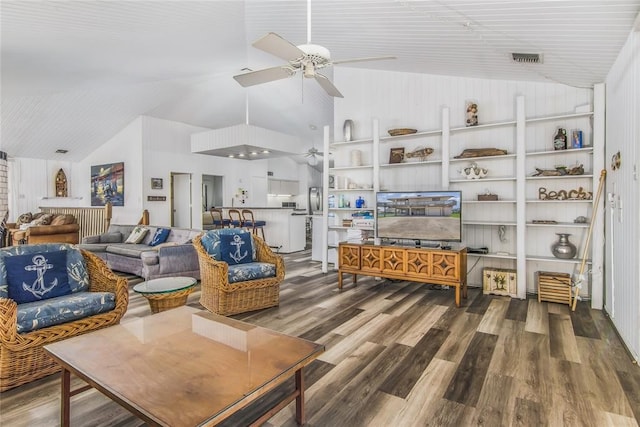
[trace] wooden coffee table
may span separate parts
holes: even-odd
[[[193,292],[193,288],[198,281],[192,277],[165,277],[144,281],[134,286],[133,290],[143,296],[148,300],[152,313],[156,313],[177,307],[185,305],[189,294]]]
[[[216,425],[295,375],[295,391],[266,412],[255,424],[263,423],[291,402],[296,399],[296,419],[299,424],[305,423],[303,368],[318,357],[324,350],[325,346],[204,311],[185,306],[154,315],[127,322],[44,346],[45,350],[62,366],[61,426],[70,426],[70,397],[93,387],[124,407],[150,425],[178,427],[185,426]],[[70,381],[71,372],[90,384],[72,391]]]

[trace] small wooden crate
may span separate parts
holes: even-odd
[[[503,269],[499,268],[485,267],[483,270],[483,294],[505,295],[507,296],[517,294],[517,271],[512,269]]]
[[[571,282],[571,276],[567,273],[536,271],[538,290],[538,301],[540,302],[544,301],[561,303],[565,303],[571,306],[572,299]]]

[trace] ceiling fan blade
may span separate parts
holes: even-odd
[[[272,31],[260,39],[253,43],[253,46],[264,51],[287,61],[293,61],[305,55],[304,52],[288,41]]]
[[[279,66],[255,71],[233,76],[233,77],[241,86],[246,87],[269,82],[290,77],[295,74],[295,71],[287,67]]]
[[[319,73],[315,73],[315,79],[320,85],[330,96],[343,98],[343,96],[340,92],[327,77]]]
[[[338,64],[351,63],[357,62],[372,61],[384,60],[397,59],[395,56],[385,56],[381,57],[368,57],[349,59],[343,60],[331,61],[331,64],[336,65]]]

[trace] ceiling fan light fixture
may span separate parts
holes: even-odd
[[[318,164],[318,160],[317,156],[313,155],[312,155],[308,157],[307,162],[308,164],[312,166],[316,166]]]
[[[310,61],[308,61],[303,63],[303,69],[304,77],[309,78],[314,78],[316,74],[314,64]]]

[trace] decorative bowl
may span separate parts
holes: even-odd
[[[391,137],[392,136],[397,136],[411,134],[415,133],[418,131],[415,129],[404,128],[400,128],[398,129],[393,129],[387,130]]]

